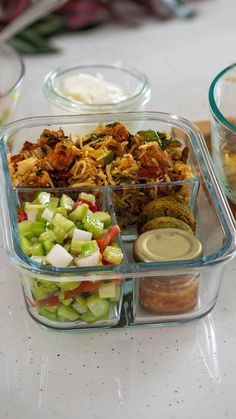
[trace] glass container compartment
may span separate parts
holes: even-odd
[[[123,326],[181,324],[190,322],[207,314],[215,305],[223,278],[225,265],[236,254],[235,235],[235,223],[225,197],[216,177],[211,159],[200,131],[188,121],[177,116],[155,112],[136,112],[131,113],[44,117],[30,118],[9,124],[1,133],[0,145],[2,186],[1,190],[2,224],[7,254],[16,269],[21,275],[27,308],[31,315],[44,325],[66,329],[76,329],[117,326]],[[193,173],[193,179],[177,182],[113,186],[109,185],[91,188],[99,195],[103,208],[110,212],[114,224],[117,222],[121,229],[118,240],[126,256],[121,265],[115,265],[80,268],[54,268],[47,265],[42,265],[25,257],[20,248],[17,227],[16,210],[22,191],[12,187],[7,158],[8,153],[17,154],[26,139],[35,143],[43,129],[56,129],[63,128],[66,134],[84,132],[85,128],[90,132],[101,122],[110,123],[115,121],[123,122],[133,134],[141,129],[164,130],[168,131],[189,149],[189,162]],[[179,191],[191,207],[196,219],[196,236],[202,244],[203,251],[202,257],[196,260],[185,260],[138,263],[133,259],[133,244],[138,235],[137,220],[143,206],[157,197],[178,193]],[[40,281],[58,282],[89,281],[113,281],[121,285],[120,297],[110,318],[97,323],[85,324],[75,321],[56,324],[54,320],[47,320],[35,315],[35,311],[27,297],[32,294],[32,281],[35,277]],[[146,310],[140,303],[139,296],[140,289],[139,284],[145,277],[154,281],[156,277],[160,283],[165,278],[177,282],[181,278],[196,278],[198,283],[196,302],[183,312],[172,310],[163,313]],[[125,281],[124,298],[122,292],[123,286],[121,280]]]

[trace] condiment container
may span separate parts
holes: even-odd
[[[167,314],[174,313],[176,314],[186,312],[194,308],[198,299],[198,290],[199,284],[198,275],[175,275],[171,276],[158,276],[154,278],[141,278],[139,288],[139,300],[141,305],[147,309],[154,312]],[[134,243],[134,259],[138,262],[170,261],[179,260],[192,260],[200,258],[202,254],[202,246],[199,240],[192,234],[185,231],[173,228],[162,228],[148,231],[140,235]]]
[[[100,112],[107,112],[138,111],[143,110],[150,98],[151,94],[151,90],[149,82],[145,74],[134,68],[128,67],[119,63],[117,64],[94,63],[88,64],[75,65],[57,69],[52,71],[46,75],[44,82],[43,90],[53,115],[70,114],[92,114]]]

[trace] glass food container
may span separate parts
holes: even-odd
[[[7,44],[1,43],[0,48],[0,69],[1,67],[0,76],[0,128],[11,121],[17,106],[20,96],[23,78],[24,78],[25,70],[24,64],[20,56]]]
[[[221,71],[214,79],[211,84],[209,91],[209,101],[211,113],[211,117],[212,157],[214,161],[217,173],[225,193],[232,202],[236,205],[236,62]]]
[[[46,75],[43,88],[44,93],[53,115],[70,114],[87,114],[103,112],[141,111],[150,99],[151,93],[150,85],[147,78],[144,74],[133,68],[126,67],[121,64],[98,64],[95,63],[91,64],[86,64],[57,69]],[[67,94],[63,91],[61,86],[64,86],[65,82],[68,84],[68,79],[70,84]],[[92,78],[79,81],[77,79],[78,74]],[[79,92],[77,98],[70,95],[71,91],[78,91],[79,88]],[[105,82],[110,84],[108,86],[104,86]],[[76,83],[80,83],[78,87]]]
[[[69,329],[81,329],[118,326],[159,325],[170,325],[187,323],[206,315],[215,305],[223,278],[225,265],[236,254],[235,237],[235,224],[227,202],[216,177],[209,153],[199,130],[185,119],[172,115],[154,112],[129,113],[30,118],[9,124],[1,133],[0,148],[2,185],[1,189],[2,223],[6,250],[10,260],[20,275],[27,309],[33,318],[43,325],[55,328]],[[121,265],[107,265],[92,267],[57,268],[37,262],[23,253],[20,245],[17,224],[17,209],[24,198],[32,194],[35,190],[12,188],[7,156],[9,152],[13,155],[19,152],[25,140],[36,142],[44,128],[63,129],[68,136],[71,129],[79,134],[89,127],[90,133],[101,122],[108,124],[119,121],[130,127],[130,133],[136,133],[142,126],[142,130],[168,131],[182,144],[189,149],[188,163],[192,169],[191,179],[173,182],[145,184],[131,184],[88,188],[98,196],[101,207],[110,213],[113,224],[118,224],[121,230],[117,240],[125,255]],[[172,197],[178,195],[188,204],[196,220],[195,236],[202,243],[202,256],[198,259],[167,261],[135,262],[133,256],[133,245],[139,234],[137,224],[140,213],[145,205],[160,197]],[[116,296],[110,298],[110,311],[106,318],[90,322],[81,321],[81,315],[76,319],[59,319],[54,316],[50,319],[42,316],[32,302],[33,291],[32,287],[35,282],[39,285],[54,286],[55,294],[69,282],[74,287],[76,280],[80,285],[84,282],[94,283],[100,281],[106,284],[113,283],[119,288]],[[177,285],[183,297],[184,290],[179,279],[192,278],[192,286],[196,292],[196,300],[193,304],[189,301],[189,309],[183,312],[172,310],[164,312],[150,312],[140,304],[139,293],[139,284],[145,278],[151,279],[155,288],[155,278],[160,282],[167,278],[163,291],[168,294],[167,282]],[[72,188],[71,193],[86,191],[86,187]],[[59,194],[59,189],[55,188],[51,192]]]

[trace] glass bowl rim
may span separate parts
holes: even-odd
[[[232,63],[232,64],[226,67],[217,74],[213,80],[210,86],[208,96],[210,105],[212,112],[217,119],[224,125],[229,129],[235,133],[236,133],[236,126],[230,123],[224,116],[219,109],[215,101],[214,94],[215,89],[218,82],[227,72],[236,67],[236,63]]]
[[[21,82],[22,81],[25,74],[25,65],[23,60],[19,54],[9,45],[5,43],[1,43],[0,46],[0,50],[6,51],[7,53],[11,53],[9,54],[17,60],[20,65],[20,73],[16,81],[12,86],[12,87],[7,90],[2,94],[1,93],[0,99],[8,96],[11,92],[15,90]]]
[[[89,62],[85,62],[85,63],[78,65],[60,67],[47,73],[44,78],[43,91],[47,99],[51,102],[56,104],[60,107],[67,110],[69,109],[78,110],[96,111],[97,109],[106,110],[113,108],[117,110],[122,107],[136,102],[139,98],[143,97],[145,99],[151,95],[151,90],[150,83],[146,75],[135,68],[118,63],[105,63],[99,62],[95,63]],[[96,104],[89,104],[69,99],[65,96],[58,93],[54,87],[54,83],[57,77],[72,71],[81,70],[88,68],[97,68],[103,69],[102,68],[113,70],[119,70],[120,72],[127,73],[138,80],[140,80],[142,84],[138,92],[134,95],[116,103]]]

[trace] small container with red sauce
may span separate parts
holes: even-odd
[[[172,275],[168,274],[167,276],[163,275],[151,277],[144,277],[139,280],[139,302],[141,306],[150,312],[162,315],[186,313],[193,310],[197,303],[199,290],[199,274],[182,274]],[[202,254],[202,247],[200,241],[192,234],[182,230],[173,228],[162,228],[148,231],[140,235],[135,242],[133,251],[136,262],[149,262],[183,260],[194,260],[200,258]]]

